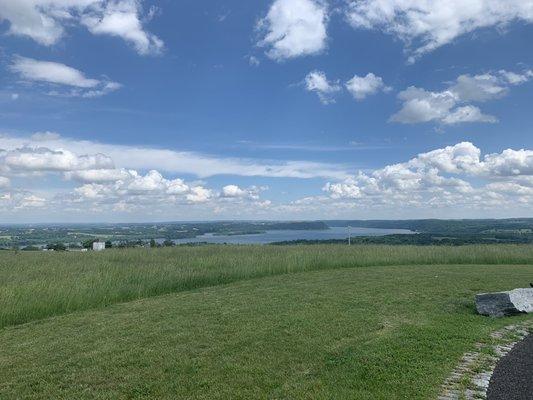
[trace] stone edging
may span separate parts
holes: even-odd
[[[487,343],[480,343],[476,344],[475,351],[467,353],[462,358],[460,363],[446,380],[442,387],[438,400],[459,400],[486,399],[489,383],[497,362],[504,356],[510,352],[514,345],[524,339],[529,333],[533,325],[529,322],[524,323],[512,325],[506,327],[491,334],[490,339]]]

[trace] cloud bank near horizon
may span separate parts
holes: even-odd
[[[317,172],[314,162],[285,162],[275,167],[260,161],[210,158],[196,153],[120,146],[67,139],[51,132],[39,132],[28,138],[2,136],[0,140],[0,203],[4,212],[62,210],[72,215],[90,212],[91,216],[110,211],[125,215],[135,213],[167,215],[169,219],[180,218],[174,213],[194,209],[214,218],[231,215],[264,216],[284,218],[288,215],[298,218],[314,214],[316,218],[337,215],[350,211],[391,213],[395,209],[407,209],[425,211],[460,207],[465,213],[478,209],[490,214],[504,210],[529,210],[533,205],[533,149],[506,149],[501,152],[482,155],[482,150],[468,141],[420,154],[406,162],[388,165],[378,169],[350,174],[335,166]],[[288,202],[274,202],[263,197],[268,187],[258,184],[243,188],[232,181],[231,175],[238,176],[280,178],[287,177],[304,179],[319,178],[326,180],[322,187],[323,195],[312,196]],[[50,177],[67,183],[69,187],[54,191],[32,190],[32,186],[23,184],[37,177]],[[181,172],[199,177],[226,175],[222,187],[211,187],[203,182],[168,176]]]

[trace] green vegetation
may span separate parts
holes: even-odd
[[[443,381],[466,351],[506,324],[533,320],[532,316],[492,319],[475,314],[473,299],[475,293],[508,289],[527,285],[533,278],[533,245],[427,246],[341,245],[289,246],[221,246],[211,245],[107,250],[103,252],[0,252],[0,398],[5,399],[227,399],[273,398],[308,399],[418,399],[435,398]]]
[[[422,233],[429,233],[448,234],[452,235],[459,234],[464,234],[503,233],[530,234],[533,230],[533,218],[514,218],[512,219],[472,219],[450,220],[434,219],[412,220],[343,220],[327,221],[329,226],[335,226],[348,227],[346,226],[390,229],[406,229]]]
[[[475,292],[516,288],[532,278],[531,247],[469,247],[432,249],[434,256],[425,248],[381,247],[347,248],[313,246],[292,248],[179,248],[124,252],[112,251],[85,259],[85,269],[75,264],[71,267],[82,283],[102,261],[125,268],[131,276],[141,267],[135,260],[153,260],[152,269],[167,258],[177,263],[178,256],[185,257],[184,266],[198,257],[205,271],[211,262],[219,262],[221,270],[232,271],[253,261],[263,266],[280,262],[293,267],[301,256],[311,269],[323,263],[322,251],[332,258],[337,252],[344,263],[329,263],[318,268],[348,267],[347,262],[360,257],[360,266],[377,261],[392,262],[392,257],[417,263],[453,260],[463,256],[463,261],[500,263],[529,261],[529,265],[430,265],[335,269],[253,279],[119,304],[101,309],[79,312],[0,330],[0,399],[50,399],[228,399],[424,399],[435,398],[443,381],[466,351],[504,325],[529,318],[489,319],[475,314],[472,299]],[[36,278],[43,273],[34,258],[17,267],[21,284],[28,278]],[[68,254],[56,253],[46,261],[49,267]],[[67,270],[65,266],[54,270],[57,278]]]
[[[314,270],[371,266],[399,265],[472,264],[533,264],[533,246],[466,246],[462,247],[368,246],[327,245],[282,247],[274,246],[212,246],[186,246],[150,249],[111,249],[100,253],[90,252],[84,253],[0,252],[0,327],[22,323],[51,316],[98,307],[135,299],[264,276]]]
[[[351,237],[351,244],[371,244],[394,245],[421,245],[425,246],[429,245],[438,246],[456,246],[478,244],[529,244],[533,243],[533,234],[519,234],[503,233],[481,234],[456,234],[452,236],[440,234],[431,234],[422,233],[418,234],[395,234],[379,236],[359,236]],[[297,240],[276,242],[270,244],[275,245],[315,244],[346,244],[348,239],[310,240]]]

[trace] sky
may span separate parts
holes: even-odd
[[[276,0],[199,2],[191,0],[0,0],[0,222],[123,222],[252,219],[372,219],[533,217],[533,51],[533,0]]]

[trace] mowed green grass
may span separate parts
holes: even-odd
[[[523,321],[529,317],[492,319],[476,315],[472,298],[476,292],[502,290],[526,285],[533,277],[532,265],[421,265],[347,268],[280,275],[197,289],[58,316],[0,330],[0,399],[373,399],[434,399],[443,381],[466,351],[472,350],[475,342],[488,339],[490,332],[508,324]],[[111,253],[105,257],[120,257]]]
[[[371,246],[324,245],[320,246],[217,246],[146,249],[107,250],[100,253],[90,252],[86,253],[0,252],[0,328],[63,314],[107,306],[115,303],[197,288],[224,284],[253,278],[306,271],[373,266],[401,265],[472,264],[533,264],[533,246],[485,246],[440,247],[394,246]]]

